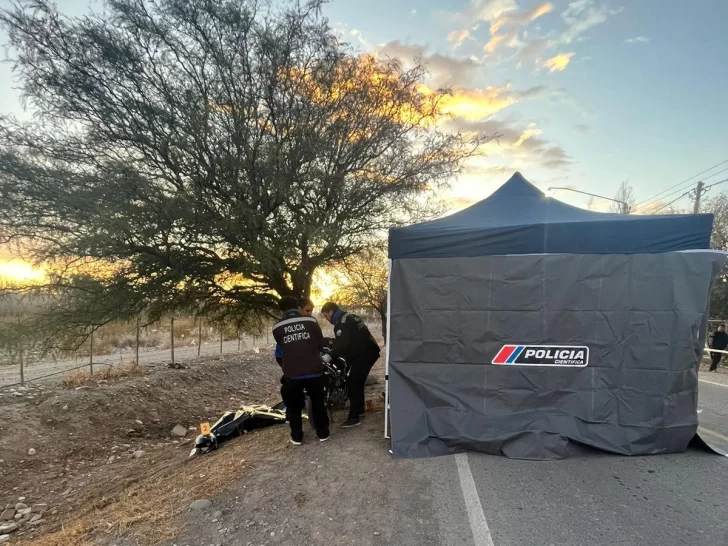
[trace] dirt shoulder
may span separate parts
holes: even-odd
[[[257,460],[251,460],[250,451],[243,440],[230,448],[255,467],[249,471],[231,476],[234,486],[226,493],[212,500],[213,504],[205,511],[187,510],[180,522],[179,535],[168,546],[223,544],[227,546],[270,545],[294,546],[355,544],[359,546],[393,544],[400,546],[437,544],[438,522],[431,503],[431,476],[410,461],[392,461],[382,434],[383,416],[381,412],[367,414],[361,427],[348,430],[334,429],[331,439],[322,445],[309,433],[303,446],[297,447],[287,444],[287,432],[283,427],[262,431],[260,435],[270,447],[264,452],[257,452]],[[133,546],[135,542],[128,540],[115,543],[119,546]],[[207,461],[210,466],[217,465],[216,454]]]
[[[170,369],[163,365],[147,367],[140,376],[108,382],[100,381],[78,388],[66,388],[57,384],[32,385],[22,390],[4,390],[0,399],[0,507],[13,511],[18,503],[28,506],[42,505],[42,516],[32,525],[26,524],[11,534],[13,542],[52,545],[90,544],[86,537],[102,527],[108,532],[120,533],[130,525],[156,519],[170,519],[177,509],[168,503],[184,497],[200,484],[179,477],[194,470],[185,466],[195,431],[188,430],[183,438],[171,434],[176,424],[190,430],[205,421],[214,421],[225,411],[238,408],[242,403],[277,403],[279,371],[269,355],[251,353],[232,356],[203,358],[187,365],[186,369]],[[162,484],[165,480],[173,484],[170,490],[149,496],[152,502],[160,501],[157,515],[140,514],[129,502],[144,495],[147,486]],[[11,522],[23,522],[11,515]],[[109,512],[107,520],[103,519],[105,510]],[[62,527],[65,534],[57,535]]]
[[[10,535],[10,544],[81,546],[104,543],[115,544],[118,536],[132,544],[157,545],[178,534],[178,518],[196,498],[217,496],[236,485],[236,480],[257,471],[259,463],[286,451],[287,426],[252,433],[222,446],[218,452],[193,459],[187,459],[200,422],[213,422],[224,412],[248,404],[274,404],[279,402],[279,371],[268,349],[257,353],[252,350],[241,354],[206,357],[186,363],[184,369],[172,369],[163,364],[144,366],[136,377],[93,381],[78,388],[53,382],[0,390],[0,515],[6,518],[0,525],[20,525]],[[368,397],[380,403],[383,389],[383,364],[380,360],[373,372],[373,385],[368,386]],[[175,436],[172,431],[178,424],[188,430],[184,437]]]

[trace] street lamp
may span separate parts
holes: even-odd
[[[629,204],[623,201],[586,192],[566,187],[549,187],[547,191],[561,190],[574,192],[609,201],[619,203],[620,205],[620,212],[623,214],[629,214],[630,210]]]

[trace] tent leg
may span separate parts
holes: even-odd
[[[384,439],[390,439],[389,428],[390,393],[389,382],[389,370],[391,339],[391,282],[392,260],[388,260],[388,279],[387,302],[387,321],[386,334],[385,373],[385,401],[384,424]]]

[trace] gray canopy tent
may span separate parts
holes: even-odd
[[[697,370],[705,343],[710,288],[726,258],[708,250],[713,219],[711,215],[639,216],[594,213],[551,200],[517,173],[489,198],[453,215],[427,223],[389,230],[390,276],[385,435],[390,421],[394,457],[422,457],[474,450],[520,458],[550,459],[568,457],[584,445],[626,455],[678,452],[685,449],[697,430]]]

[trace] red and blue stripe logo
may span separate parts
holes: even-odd
[[[504,345],[492,360],[492,364],[499,365],[540,366],[575,367],[586,367],[589,362],[589,348],[585,346],[547,345]]]
[[[492,364],[510,364],[514,362],[523,351],[525,348],[525,346],[512,345],[504,345],[495,357],[492,362]]]

